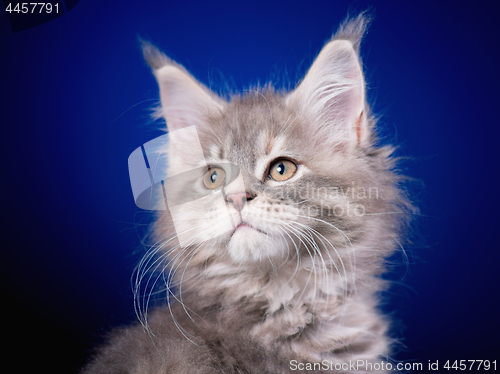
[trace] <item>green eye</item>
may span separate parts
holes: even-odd
[[[276,181],[285,181],[289,179],[296,173],[297,169],[297,165],[291,161],[284,159],[278,159],[272,163],[269,170],[269,174],[270,178]]]
[[[225,171],[221,168],[217,167],[213,167],[208,169],[205,173],[203,177],[203,183],[206,188],[211,189],[216,189],[220,187],[223,183],[225,180]]]

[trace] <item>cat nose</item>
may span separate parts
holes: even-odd
[[[237,211],[241,211],[243,208],[246,201],[252,199],[251,195],[247,192],[243,192],[239,193],[233,193],[229,194],[225,197],[227,202],[232,204]]]

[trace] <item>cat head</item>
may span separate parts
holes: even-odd
[[[359,54],[359,44],[366,25],[365,19],[361,16],[354,20],[344,23],[337,34],[325,45],[300,83],[290,92],[277,92],[270,86],[225,100],[201,84],[181,66],[167,57],[149,43],[143,43],[144,57],[152,68],[160,89],[161,115],[166,121],[171,143],[167,150],[169,161],[166,186],[171,222],[157,225],[157,235],[163,238],[170,234],[176,236],[179,248],[191,248],[193,263],[213,258],[240,264],[275,265],[303,253],[315,257],[314,250],[322,245],[328,250],[345,247],[367,234],[376,226],[373,215],[391,209],[398,195],[390,168],[390,148],[375,148],[374,122],[367,102],[364,76]]]

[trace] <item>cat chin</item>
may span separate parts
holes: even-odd
[[[281,237],[267,234],[251,228],[243,228],[234,232],[227,246],[231,259],[238,264],[247,264],[266,263],[273,266],[273,259],[285,259],[288,255],[288,243]]]

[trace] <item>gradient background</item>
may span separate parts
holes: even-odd
[[[400,145],[399,155],[411,157],[402,166],[403,172],[417,179],[410,187],[423,216],[416,218],[414,244],[406,248],[411,262],[407,268],[400,253],[393,260],[400,264],[389,277],[396,283],[384,297],[384,309],[392,313],[396,321],[394,332],[406,345],[394,358],[423,363],[459,359],[500,359],[499,350],[499,151],[499,27],[493,2],[476,1],[467,6],[455,1],[309,1],[248,1],[244,2],[194,1],[82,1],[64,16],[31,29],[12,34],[4,12],[1,16],[0,77],[1,99],[1,241],[2,335],[12,350],[26,352],[18,368],[47,368],[51,372],[74,372],[84,361],[90,349],[110,327],[135,321],[130,276],[141,255],[140,239],[149,215],[135,208],[128,177],[127,158],[135,148],[161,134],[148,116],[158,97],[156,84],[138,49],[137,36],[151,41],[188,68],[200,81],[217,89],[245,89],[248,85],[277,79],[279,86],[293,86],[349,10],[353,14],[372,6],[375,18],[361,48],[374,112],[381,115],[380,125],[385,141]]]

